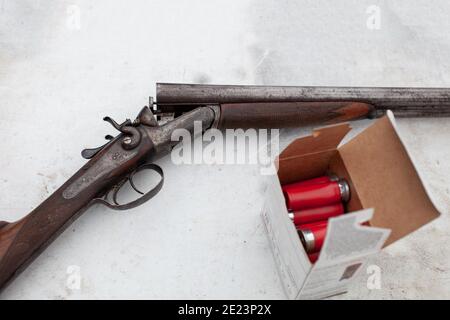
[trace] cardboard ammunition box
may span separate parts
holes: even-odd
[[[297,139],[281,152],[277,162],[278,174],[270,178],[266,191],[266,198],[262,216],[270,241],[273,253],[286,294],[289,299],[318,299],[345,292],[349,284],[364,267],[368,257],[377,253],[384,247],[406,236],[440,215],[434,205],[398,133],[392,112],[388,112],[386,116],[377,120],[369,127],[344,144],[338,147],[342,139],[351,129],[348,124],[333,125],[314,130],[312,135]],[[302,245],[294,225],[289,218],[281,185],[320,176],[331,172],[347,180],[350,186],[351,198],[347,205],[348,213],[329,220],[326,239],[318,260],[315,264],[311,264]],[[368,220],[368,225],[360,225]]]

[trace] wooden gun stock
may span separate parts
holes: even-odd
[[[199,108],[163,125],[159,126],[149,108],[145,106],[134,121],[127,120],[120,125],[107,116],[104,120],[113,125],[120,133],[115,138],[108,136],[109,142],[99,148],[91,149],[85,149],[82,153],[83,157],[90,160],[75,174],[47,199],[28,215],[16,222],[8,223],[0,220],[0,291],[57,236],[75,219],[94,203],[99,203],[116,210],[127,210],[140,205],[149,200],[161,190],[164,179],[162,168],[150,162],[169,152],[176,142],[171,140],[172,133],[177,129],[187,130],[191,133],[195,132],[196,121],[200,121],[204,126],[205,130],[210,127],[215,118],[215,113],[210,107]],[[134,174],[144,170],[152,170],[159,174],[160,178],[159,182],[147,192],[139,191],[133,181]],[[128,182],[133,190],[140,194],[138,198],[125,204],[118,204],[117,197],[119,190]]]
[[[95,196],[92,192],[84,193],[75,199],[71,200],[64,199],[62,195],[63,190],[69,185],[67,183],[59,189],[28,215],[16,222],[10,223],[3,222],[3,224],[0,228],[0,289],[25,267],[58,235],[64,230],[64,226],[68,224],[81,214]],[[80,174],[77,174],[73,177],[75,178]]]
[[[123,149],[123,135],[118,136],[99,151],[75,174],[46,200],[30,213],[16,222],[8,223],[0,220],[0,291],[10,281],[44,249],[72,222],[97,200],[104,201],[102,197],[111,191],[111,187],[119,183],[141,164],[148,156],[153,147],[152,143],[145,133],[143,129],[138,128],[142,135],[139,147],[132,150]]]
[[[305,125],[318,124],[328,124],[370,117],[375,110],[373,106],[369,104],[357,102],[349,102],[344,101],[340,102],[289,102],[257,103],[246,103],[224,104],[220,106],[220,116],[218,124],[218,128],[224,129],[227,128],[274,128],[297,127]]]

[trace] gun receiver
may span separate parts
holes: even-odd
[[[103,120],[110,122],[121,133],[115,137],[107,136],[108,141],[103,147],[83,150],[82,155],[90,160],[62,186],[33,211],[23,218],[13,223],[0,222],[0,289],[11,280],[29,263],[61,232],[82,213],[92,205],[98,203],[117,210],[126,210],[140,205],[158,193],[162,187],[164,178],[162,169],[151,162],[168,153],[176,142],[171,141],[171,133],[180,127],[193,133],[195,120],[202,122],[204,131],[211,126],[215,117],[214,111],[208,107],[201,107],[191,111],[164,125],[158,125],[150,109],[146,106],[134,121],[127,120],[120,125],[108,117]],[[159,174],[161,178],[158,184],[146,194],[137,189],[133,182],[134,174],[143,170],[152,170]],[[118,204],[117,195],[122,186],[129,181],[132,188],[142,196],[137,199],[125,204]]]
[[[195,121],[201,122],[203,131],[211,127],[224,128],[274,128],[291,127],[315,123],[329,123],[378,116],[391,108],[398,116],[450,116],[450,89],[398,88],[360,88],[227,86],[172,84],[157,84],[157,102],[150,101],[150,105],[161,120],[159,124],[149,107],[145,107],[134,121],[128,120],[120,124],[108,117],[104,118],[120,133],[115,137],[107,136],[108,142],[99,148],[83,150],[82,156],[89,160],[85,165],[38,207],[20,220],[10,223],[0,221],[0,290],[8,283],[67,226],[77,217],[93,204],[98,203],[117,210],[126,210],[140,205],[158,193],[163,185],[163,170],[151,162],[168,153],[177,142],[170,139],[175,129],[185,129],[193,134]],[[162,178],[153,189],[144,194],[133,183],[134,174],[143,170],[153,170]],[[127,204],[118,204],[117,193],[127,181],[141,197]],[[168,122],[163,121],[168,114],[175,119]]]

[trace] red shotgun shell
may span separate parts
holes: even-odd
[[[309,208],[328,206],[329,205],[338,203],[342,201],[347,202],[350,197],[350,190],[348,184],[345,180],[341,179],[342,180],[322,183],[302,185],[293,185],[285,186],[283,190],[288,210],[293,211]]]
[[[342,215],[344,212],[344,207],[342,203],[337,203],[331,205],[320,207],[305,209],[293,212],[294,213],[289,213],[289,217],[291,218],[295,225],[299,225],[307,223],[314,222],[322,220],[326,220],[331,217]]]
[[[312,253],[308,254],[308,257],[311,263],[315,263],[318,260],[320,252],[314,252],[316,253]]]
[[[287,189],[294,188],[297,186],[314,185],[312,184],[326,183],[332,181],[337,181],[340,179],[334,174],[329,174],[331,175],[323,176],[319,177],[301,181],[290,184],[288,184],[283,186],[283,191],[286,187]]]
[[[319,252],[324,242],[326,234],[327,228],[327,221],[323,221],[325,222],[320,222],[299,226],[297,230],[301,241],[307,253],[312,253]]]

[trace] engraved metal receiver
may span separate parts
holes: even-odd
[[[163,169],[152,162],[157,158],[167,154],[178,141],[171,141],[171,134],[178,128],[186,129],[192,133],[194,121],[201,121],[203,130],[209,129],[217,117],[215,108],[201,107],[170,121],[160,125],[149,107],[144,107],[133,122],[127,118],[121,125],[108,116],[103,119],[121,133],[115,137],[108,135],[104,138],[109,142],[97,148],[85,149],[81,152],[82,157],[90,160],[105,151],[102,158],[94,164],[81,176],[64,190],[62,194],[65,199],[71,199],[87,188],[98,179],[104,179],[105,174],[112,171],[116,167],[121,165],[127,159],[135,155],[143,139],[150,142],[151,147],[144,159],[135,168],[124,175],[111,187],[105,191],[98,197],[93,198],[90,204],[98,203],[116,210],[126,210],[139,206],[154,197],[162,188],[164,181]],[[137,188],[134,179],[136,174],[146,170],[155,171],[160,177],[160,181],[150,190],[145,193]],[[118,203],[118,192],[128,183],[140,196],[136,200],[123,204]],[[153,103],[152,98],[149,103]]]

